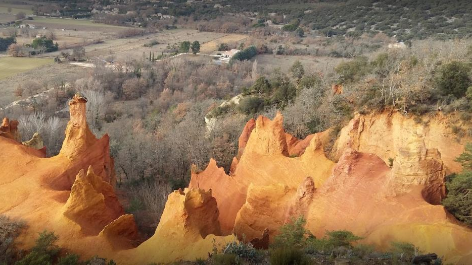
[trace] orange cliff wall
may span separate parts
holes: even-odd
[[[267,232],[272,240],[281,226],[292,218],[304,215],[307,220],[307,228],[318,236],[323,236],[326,230],[348,229],[365,238],[366,242],[386,248],[391,240],[412,242],[426,252],[435,252],[452,262],[472,262],[472,231],[462,226],[441,206],[437,205],[445,195],[444,178],[448,172],[461,170],[453,160],[464,149],[448,131],[447,121],[443,116],[431,120],[428,125],[416,124],[413,119],[394,113],[366,116],[358,115],[343,129],[334,149],[339,160],[336,164],[325,157],[322,144],[325,133],[309,135],[309,146],[300,148],[297,154],[290,154],[290,143],[299,143],[304,141],[291,139],[283,130],[283,118],[279,113],[272,121],[264,117],[249,121],[240,137],[240,145],[243,149],[234,160],[229,176],[212,160],[206,169],[198,173],[193,171],[190,186],[212,190],[221,212],[219,217],[224,233],[233,232],[249,241],[258,240]],[[391,168],[386,163],[390,157],[394,159]]]
[[[286,134],[283,128],[283,116],[279,114],[272,121],[265,117],[260,116],[252,127],[253,122],[249,121],[242,134],[245,138],[250,135],[244,150],[231,176],[226,175],[223,169],[217,167],[216,161],[212,160],[206,169],[200,173],[193,172],[189,187],[194,188],[211,189],[217,201],[220,212],[220,222],[224,234],[230,234],[234,226],[238,212],[246,201],[247,190],[250,185],[260,186],[271,185],[284,185],[296,189],[306,177],[311,177],[314,181],[316,187],[320,187],[329,176],[334,164],[326,158],[323,152],[319,135],[310,136],[309,146],[305,149],[299,148],[300,156],[289,157],[289,147]],[[253,127],[251,133],[247,133],[247,128]],[[300,143],[292,140],[291,143]],[[261,235],[264,231],[258,231]]]
[[[25,146],[11,138],[11,131],[2,127],[3,132],[10,133],[0,138],[0,213],[13,219],[24,221],[27,225],[18,240],[22,248],[31,248],[39,233],[45,230],[52,231],[59,237],[59,246],[86,259],[97,256],[113,259],[119,264],[140,264],[168,262],[183,259],[205,258],[212,250],[214,242],[220,246],[234,240],[233,236],[224,237],[218,236],[220,232],[216,202],[209,191],[194,189],[174,193],[170,195],[164,213],[153,237],[136,248],[138,233],[133,215],[124,214],[123,208],[117,200],[113,186],[114,180],[113,161],[109,155],[109,144],[107,134],[99,140],[91,133],[86,123],[85,110],[86,100],[76,95],[70,102],[71,117],[67,127],[65,140],[60,155],[45,159],[42,152]],[[169,244],[173,237],[182,238]]]
[[[179,260],[193,260],[206,257],[213,248],[213,242],[220,246],[237,239],[231,233],[252,242],[264,242],[273,239],[281,225],[302,214],[307,220],[306,227],[319,237],[327,230],[347,229],[384,248],[391,240],[412,242],[426,252],[436,252],[448,262],[472,263],[472,231],[462,226],[437,203],[444,195],[444,176],[450,171],[460,170],[452,160],[464,149],[448,132],[446,119],[439,117],[430,121],[429,126],[417,125],[410,119],[395,113],[355,117],[342,131],[334,150],[340,160],[336,163],[326,158],[322,143],[327,133],[317,133],[301,141],[286,133],[283,128],[283,118],[279,113],[273,120],[263,117],[248,122],[240,139],[240,151],[233,164],[229,175],[212,160],[203,172],[192,172],[189,188],[169,194],[164,212],[153,236],[139,246],[134,245],[138,234],[133,216],[125,214],[114,193],[113,161],[109,154],[108,135],[97,140],[86,125],[85,110],[86,100],[77,96],[70,101],[71,117],[61,153],[55,157],[45,159],[40,151],[24,146],[9,137],[0,137],[0,214],[24,221],[29,225],[19,239],[25,248],[32,246],[38,233],[46,229],[55,232],[59,237],[59,246],[87,258],[97,255],[114,260],[120,264],[168,263]],[[386,165],[390,156],[394,159],[392,167]]]

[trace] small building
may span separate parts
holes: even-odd
[[[224,51],[221,56],[222,59],[231,59],[234,55],[240,51],[241,50],[236,49],[232,49],[229,51]]]
[[[392,43],[388,44],[388,48],[391,49],[406,49],[407,47],[405,43],[403,42],[399,42],[397,43]]]

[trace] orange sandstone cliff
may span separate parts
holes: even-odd
[[[234,232],[240,239],[244,237],[248,241],[260,240],[264,233],[273,239],[280,227],[292,218],[303,216],[307,219],[307,228],[317,236],[323,236],[326,231],[347,229],[365,238],[365,242],[374,243],[380,247],[387,247],[391,241],[404,241],[413,243],[426,252],[436,252],[451,263],[472,263],[472,230],[461,226],[439,203],[445,195],[444,177],[447,173],[461,171],[454,158],[462,153],[463,147],[449,132],[446,117],[437,117],[431,120],[428,125],[420,124],[398,113],[386,113],[366,116],[358,115],[343,129],[332,151],[337,162],[327,159],[322,148],[326,133],[311,135],[304,140],[299,140],[283,131],[283,117],[279,113],[272,121],[264,117],[249,121],[243,131],[239,144],[243,149],[233,161],[230,176],[222,170],[213,159],[203,172],[193,172],[190,186],[211,189],[221,210],[219,219],[225,233]]]
[[[107,134],[98,140],[90,131],[85,118],[86,99],[76,95],[69,103],[71,115],[62,149],[59,155],[46,159],[43,152],[21,144],[14,136],[18,124],[5,120],[1,128],[0,149],[0,213],[13,219],[24,221],[27,225],[19,239],[21,247],[28,248],[32,246],[39,232],[46,230],[54,232],[59,238],[58,245],[63,248],[84,258],[98,256],[113,259],[120,264],[140,264],[170,262],[182,259],[189,260],[207,257],[214,244],[221,245],[234,240],[233,236],[222,237],[218,219],[219,211],[216,202],[211,192],[198,189],[191,189],[170,194],[164,213],[153,237],[137,247],[138,231],[132,215],[124,214],[123,208],[118,201],[113,187],[114,179],[113,161],[109,154],[109,144]]]
[[[18,124],[5,120],[0,128],[0,201],[0,213],[15,219],[24,220],[28,225],[19,240],[26,247],[31,247],[39,231],[47,230],[54,231],[59,237],[60,246],[85,258],[97,255],[112,259],[121,264],[169,263],[174,261],[206,258],[216,244],[221,246],[238,238],[250,241],[261,247],[267,247],[282,225],[299,216],[304,216],[307,221],[306,227],[317,236],[323,236],[327,230],[347,229],[382,248],[387,247],[390,241],[405,241],[413,243],[426,252],[433,252],[445,257],[447,262],[468,264],[472,262],[472,230],[462,226],[438,203],[445,196],[444,179],[446,174],[462,170],[454,160],[464,149],[448,132],[447,118],[437,116],[427,124],[418,124],[409,118],[397,113],[358,115],[342,130],[331,152],[336,161],[326,158],[323,144],[328,133],[318,133],[301,140],[285,132],[283,126],[283,118],[280,113],[272,120],[262,116],[247,123],[240,138],[238,155],[234,158],[229,175],[212,159],[206,169],[198,172],[193,168],[189,187],[170,194],[154,236],[137,246],[138,232],[132,215],[125,214],[115,195],[113,161],[109,153],[108,135],[98,139],[88,129],[85,115],[86,99],[76,95],[70,102],[71,115],[62,149],[58,156],[45,158],[42,152],[18,142],[17,129]]]

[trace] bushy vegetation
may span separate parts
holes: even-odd
[[[3,51],[7,51],[8,47],[12,44],[16,43],[16,39],[15,37],[11,37],[1,38],[0,36],[0,52]]]
[[[16,246],[15,240],[19,235],[21,231],[25,226],[23,222],[10,219],[5,216],[0,215],[0,265],[4,265],[13,264],[15,260],[19,259],[19,251]]]
[[[31,45],[31,47],[37,50],[39,50],[43,52],[50,52],[57,51],[58,49],[58,45],[56,42],[54,45],[53,40],[52,40],[45,37],[40,37],[34,39]]]
[[[438,70],[438,74],[436,80],[437,85],[443,96],[453,96],[457,98],[464,97],[468,88],[471,87],[472,83],[470,76],[471,69],[469,64],[462,62],[454,61],[441,66]]]
[[[279,248],[272,251],[271,250],[270,257],[270,264],[275,265],[307,265],[312,264],[312,263],[308,257],[300,250],[296,248]]]
[[[462,163],[463,171],[460,173],[449,176],[446,183],[447,192],[447,196],[442,202],[442,203],[450,213],[454,215],[458,220],[471,227],[472,227],[472,156],[472,144],[467,144],[465,150],[455,161]]]
[[[51,232],[44,231],[39,234],[37,241],[36,239],[36,244],[27,255],[14,264],[21,265],[43,265],[52,264],[56,262],[58,258],[60,252],[60,248],[55,244],[58,238],[55,234]],[[69,260],[73,259],[77,265],[77,260],[73,257],[66,257],[61,260]]]
[[[96,257],[86,261],[80,261],[80,257],[78,255],[71,253],[67,253],[62,249],[56,245],[58,238],[53,232],[45,231],[39,233],[39,235],[33,248],[27,252],[27,254],[20,258],[15,262],[11,261],[5,264],[26,265],[95,265],[117,265],[113,260],[108,261],[102,258]],[[0,264],[2,264],[2,260],[0,260]]]
[[[255,56],[257,55],[257,49],[255,46],[251,46],[249,47],[236,53],[231,59],[231,61],[235,61],[236,60],[240,61],[249,60]]]

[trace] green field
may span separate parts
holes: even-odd
[[[31,23],[52,24],[62,25],[73,26],[84,26],[88,27],[107,28],[111,28],[124,29],[125,27],[110,25],[98,23],[94,23],[93,21],[84,19],[69,19],[53,18],[39,17],[35,17],[33,21],[31,21]]]
[[[53,59],[43,58],[28,58],[6,57],[0,57],[0,80],[24,72],[49,64],[53,63]]]
[[[12,10],[11,9],[11,14],[15,15],[16,14],[20,12],[24,12],[25,14],[29,15],[33,14],[32,7],[33,6],[23,5],[15,5],[11,4],[3,3],[0,2],[0,13],[8,14],[8,10],[9,6]]]

